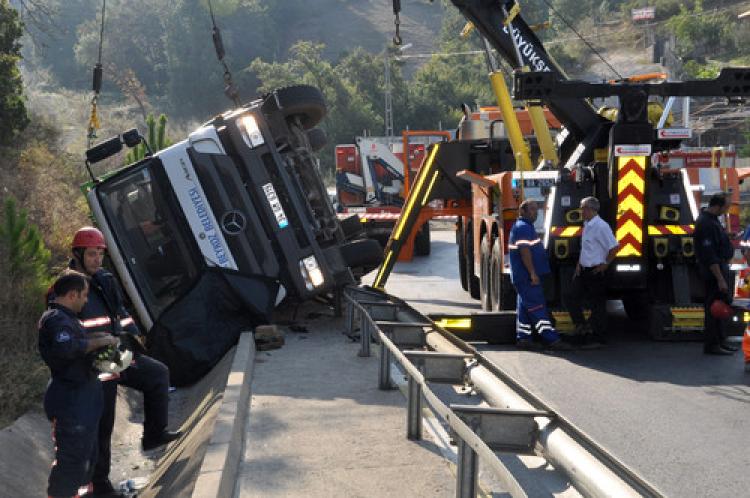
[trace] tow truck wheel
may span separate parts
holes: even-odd
[[[278,89],[275,92],[280,109],[285,118],[289,118],[298,117],[303,127],[307,130],[316,126],[323,118],[327,112],[324,98],[320,90],[312,86],[306,85],[296,85]]]
[[[430,254],[431,246],[431,242],[429,221],[423,225],[421,229],[417,234],[415,238],[415,254],[419,256],[427,256]]]
[[[491,311],[491,286],[490,263],[490,258],[491,248],[488,234],[485,234],[482,238],[480,246],[480,300],[483,311]]]
[[[474,254],[474,245],[473,230],[470,223],[466,232],[465,259],[464,265],[466,269],[468,290],[472,299],[480,299],[480,280],[474,274],[475,269]]]
[[[503,272],[502,255],[502,242],[500,238],[496,238],[492,246],[490,266],[491,281],[490,290],[492,311],[501,311],[514,310],[516,307],[516,293],[510,279],[509,275]]]
[[[628,318],[633,321],[643,321],[650,318],[650,313],[651,303],[647,296],[639,295],[635,295],[631,296],[627,296],[622,298],[623,307]]]
[[[502,272],[500,239],[496,238],[492,246],[490,257],[490,303],[492,311],[498,311],[503,309],[503,305],[502,300],[503,296],[502,291]]]
[[[325,133],[322,129],[318,128],[313,128],[306,131],[307,135],[308,141],[313,152],[317,152],[321,150],[327,143],[327,138]]]
[[[458,246],[458,263],[460,282],[464,291],[468,291],[467,267],[466,258],[466,243],[460,218],[456,225],[456,242]]]

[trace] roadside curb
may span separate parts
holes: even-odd
[[[192,493],[192,498],[232,498],[239,469],[241,454],[244,445],[245,423],[249,407],[250,390],[256,350],[253,332],[243,332],[237,345],[219,410],[214,426]]]

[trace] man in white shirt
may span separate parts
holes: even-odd
[[[583,335],[586,344],[596,346],[606,342],[606,287],[605,274],[607,269],[616,256],[619,246],[610,226],[598,216],[600,202],[594,197],[585,197],[580,204],[584,225],[581,241],[581,251],[571,286],[562,298],[576,328],[576,333]],[[590,307],[591,313],[589,324],[586,324],[582,309],[582,301],[587,301]]]

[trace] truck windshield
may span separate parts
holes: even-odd
[[[122,252],[123,258],[141,293],[141,297],[155,319],[173,302],[189,288],[198,273],[198,268],[191,254],[192,247],[183,235],[173,211],[176,207],[169,207],[161,187],[153,178],[152,172],[153,162],[149,162],[123,176],[118,176],[98,188],[98,195],[114,236]]]

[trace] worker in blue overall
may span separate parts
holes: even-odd
[[[143,392],[144,398],[144,429],[141,448],[146,451],[160,447],[180,437],[182,432],[167,430],[168,416],[169,370],[164,364],[146,355],[140,343],[133,338],[139,336],[139,329],[125,308],[119,286],[113,275],[102,267],[106,244],[102,232],[93,227],[84,227],[77,231],[73,239],[71,268],[77,269],[91,278],[89,299],[79,315],[87,333],[102,332],[120,337],[133,351],[133,362],[129,367],[118,374],[106,376],[103,380],[103,409],[99,431],[99,452],[97,464],[92,480],[93,496],[114,498],[124,496],[114,489],[109,479],[111,460],[111,439],[115,418],[115,410],[118,384]]]
[[[534,338],[538,337],[548,349],[559,350],[571,349],[570,345],[563,342],[551,323],[547,309],[542,282],[542,278],[551,272],[545,249],[534,227],[538,212],[538,204],[532,200],[524,200],[520,206],[518,219],[511,230],[508,245],[510,259],[511,279],[517,293],[517,346],[526,349],[534,347],[535,343]]]
[[[119,344],[117,338],[108,334],[87,334],[77,316],[86,303],[89,288],[87,276],[72,270],[65,270],[53,284],[54,298],[40,320],[38,343],[41,356],[51,371],[51,379],[44,396],[44,408],[47,416],[53,424],[53,435],[55,442],[55,459],[49,477],[47,494],[52,498],[77,496],[79,487],[87,485],[92,477],[97,456],[97,430],[102,410],[102,387],[94,369],[91,353],[99,349]]]

